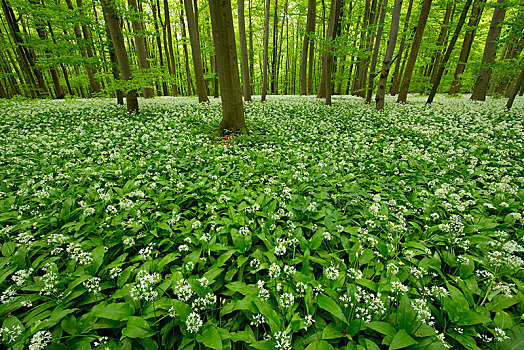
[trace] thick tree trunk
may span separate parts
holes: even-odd
[[[402,0],[395,0],[392,12],[392,17],[390,31],[385,54],[379,80],[378,85],[377,93],[375,97],[376,105],[376,110],[382,110],[384,107],[384,102],[386,90],[387,79],[392,62],[394,52],[398,35],[401,11],[402,4]]]
[[[506,10],[505,7],[504,0],[498,0],[495,8],[487,37],[482,60],[482,67],[479,72],[475,83],[471,98],[471,100],[484,101],[485,99],[489,81],[492,71],[491,65],[494,63],[497,49],[496,44],[501,32],[501,24],[505,17]]]
[[[115,52],[115,47],[111,38],[111,35],[109,27],[107,23],[106,15],[104,13],[104,17],[106,24],[106,31],[109,56],[111,64],[111,70],[113,78],[115,82],[121,80],[118,62],[117,63],[117,58]],[[118,105],[124,105],[124,93],[122,89],[118,88],[115,92]]]
[[[145,33],[142,16],[138,8],[137,1],[135,0],[128,0],[128,3],[133,16],[132,23],[134,38],[135,46],[137,54],[138,61],[138,65],[141,70],[146,70],[150,69],[150,65],[148,59],[148,55],[147,46],[145,38]],[[145,87],[143,90],[143,97],[150,98],[154,96],[154,92],[153,88],[149,87]]]
[[[194,69],[198,95],[200,103],[209,102],[209,101],[205,84],[202,64],[199,37],[197,23],[193,11],[191,0],[182,0],[185,6],[188,24]]]
[[[446,50],[442,61],[437,69],[438,69],[432,88],[427,101],[427,104],[431,104],[436,94],[438,86],[440,82],[444,72],[445,68],[453,50],[461,30],[472,2],[472,0],[466,0],[465,4],[454,33]]]
[[[398,98],[397,103],[401,102],[404,103],[406,102],[408,92],[411,79],[418,53],[422,39],[423,33],[425,28],[431,5],[432,0],[424,0],[422,6],[421,12],[417,26],[410,53],[406,66]]]
[[[247,128],[245,123],[241,89],[238,69],[237,56],[231,6],[230,0],[209,0],[209,5],[216,56],[221,93],[223,117],[217,131],[223,135],[229,132],[246,132]]]
[[[264,27],[264,51],[263,64],[262,83],[261,102],[264,102],[266,100],[267,88],[268,83],[267,82],[268,58],[268,52],[269,30],[269,20],[270,4],[270,0],[266,0],[265,14]],[[212,1],[214,0],[209,0]]]
[[[509,110],[512,106],[515,98],[517,94],[523,85],[524,77],[524,68],[523,68],[520,73],[514,86],[512,90],[506,105],[506,108]]]
[[[370,104],[374,88],[374,79],[376,75],[375,71],[378,58],[379,49],[383,31],[385,16],[388,0],[384,0],[380,10],[380,17],[376,37],[370,68],[368,80],[368,86],[366,96],[366,103]]]
[[[454,79],[449,90],[449,94],[455,94],[460,91],[462,78],[461,77],[465,70],[468,59],[474,39],[477,27],[480,21],[482,12],[484,8],[483,4],[487,0],[475,0],[470,16],[468,24],[468,30],[467,30],[463,41],[462,48],[460,53],[459,60],[454,75]]]
[[[300,70],[299,84],[300,90],[300,95],[306,95],[307,91],[307,66],[308,50],[309,44],[313,42],[313,38],[311,37],[314,33],[315,28],[316,8],[316,0],[308,0],[308,10],[306,22],[306,28],[302,48],[302,52]],[[314,56],[310,56],[310,61],[312,62]],[[312,49],[309,54],[312,55]]]
[[[242,82],[244,101],[251,101],[251,90],[250,75],[248,57],[246,36],[245,25],[245,21],[244,0],[238,0],[238,15],[239,37],[240,48],[241,58],[241,66]]]
[[[127,82],[131,80],[132,76],[128,55],[125,48],[124,39],[117,15],[114,6],[107,0],[101,0],[102,8],[107,25],[108,25],[115,52],[116,57],[119,64],[120,70],[124,81]],[[138,113],[139,109],[136,90],[130,88],[127,92],[126,102],[128,111]]]
[[[406,14],[404,25],[402,33],[402,37],[395,65],[394,73],[393,74],[391,91],[390,92],[392,96],[395,96],[398,92],[400,84],[400,77],[402,73],[401,66],[401,61],[402,63],[406,60],[403,60],[403,55],[406,43],[407,31],[409,27],[409,23],[413,2],[413,0],[410,0]]]

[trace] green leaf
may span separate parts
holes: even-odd
[[[150,337],[157,333],[151,329],[147,321],[141,317],[131,316],[128,320],[126,326],[122,331],[122,335],[131,338],[141,338]]]
[[[492,302],[485,304],[486,308],[494,312],[501,311],[514,305],[520,302],[520,299],[516,297],[510,298],[506,297],[502,295],[497,295],[493,300]]]
[[[325,340],[319,340],[307,346],[305,350],[331,350],[335,348]]]
[[[280,327],[280,318],[276,312],[275,312],[273,307],[267,302],[257,300],[255,303],[259,311],[265,318],[273,334],[281,330]]]
[[[457,324],[460,326],[467,326],[471,325],[487,323],[491,322],[491,319],[477,312],[473,311],[465,311],[467,312],[462,312],[458,315],[458,319]]]
[[[400,329],[393,338],[389,347],[389,350],[394,350],[404,348],[412,345],[417,344],[417,341],[412,338],[404,329]]]
[[[327,339],[325,340],[332,339],[341,338],[345,338],[345,336],[341,331],[336,325],[335,323],[331,322],[326,326],[322,332],[322,339]]]
[[[347,324],[348,323],[346,318],[343,312],[337,303],[331,298],[321,293],[318,297],[318,306],[323,309],[327,311],[335,317]]]
[[[197,341],[203,343],[206,347],[217,350],[222,350],[222,341],[219,333],[216,326],[208,322],[203,326],[202,331],[202,335],[197,335]]]
[[[97,310],[93,314],[93,316],[119,321],[125,321],[130,317],[134,315],[135,310],[130,304],[126,303],[114,303],[105,306]]]
[[[4,256],[7,257],[11,256],[14,252],[16,248],[16,244],[13,242],[7,242],[3,244],[2,247],[1,251]]]
[[[92,251],[92,255],[93,261],[91,266],[93,267],[94,273],[95,274],[103,263],[103,259],[105,254],[105,250],[104,246],[98,246]]]
[[[397,333],[395,329],[391,324],[384,322],[377,321],[373,321],[369,323],[368,322],[367,327],[380,333],[389,336],[394,337]]]
[[[498,348],[504,350],[519,350],[524,348],[524,326],[520,325],[512,328],[507,334],[509,338],[498,344]]]

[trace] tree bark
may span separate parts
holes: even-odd
[[[315,28],[316,10],[316,0],[308,0],[308,10],[306,22],[306,26],[304,38],[302,48],[302,53],[301,60],[299,81],[300,91],[300,95],[306,95],[307,89],[307,66],[308,50],[309,44],[313,42],[313,38],[311,37],[314,33]],[[313,61],[313,56],[311,56],[313,50],[310,50],[310,61]]]
[[[436,94],[438,86],[444,73],[445,67],[448,62],[457,40],[459,35],[472,2],[472,0],[466,0],[465,4],[454,33],[446,50],[443,58],[438,67],[437,66],[438,71],[435,77],[431,91],[428,97],[427,104],[431,104]]]
[[[187,35],[185,27],[185,24],[183,10],[181,8],[179,17],[182,30],[182,44],[184,56],[186,74],[187,78],[187,94],[192,96],[193,92],[193,83],[190,69],[189,60],[189,56],[187,46]],[[183,5],[183,0],[180,0],[182,3]],[[176,37],[176,32],[175,35]]]
[[[376,73],[375,73],[380,45],[381,40],[383,31],[385,16],[388,0],[383,0],[383,3],[381,7],[380,14],[379,24],[378,25],[375,43],[372,56],[369,74],[368,81],[368,86],[366,96],[366,103],[370,104],[374,88],[374,80]]]
[[[331,106],[332,104],[331,97],[332,93],[331,70],[332,72],[333,61],[334,41],[336,37],[338,20],[340,12],[341,6],[341,0],[331,0],[330,17],[328,25],[327,38],[327,51],[325,55],[325,61],[326,65],[325,70],[326,75],[324,88],[325,90],[326,101],[326,105]],[[322,90],[322,85],[320,87]]]
[[[134,37],[135,46],[137,54],[138,61],[138,65],[141,70],[146,70],[150,69],[150,64],[148,60],[147,44],[145,38],[145,33],[142,16],[138,8],[137,1],[135,0],[128,0],[129,7],[132,12],[132,25]],[[143,90],[143,97],[147,98],[151,98],[154,96],[154,92],[153,88],[149,87],[145,87]]]
[[[517,94],[523,85],[524,77],[524,68],[523,68],[520,73],[517,79],[516,83],[513,88],[510,95],[506,105],[506,108],[509,110],[512,106],[515,98]]]
[[[272,34],[273,34],[272,57],[272,62],[270,68],[270,73],[271,81],[270,88],[271,94],[276,94],[275,89],[276,91],[275,81],[276,83],[276,76],[277,54],[277,49],[278,27],[278,0],[275,0],[274,14],[273,19],[273,30]]]
[[[107,0],[101,0],[102,8],[107,25],[108,25],[111,37],[114,47],[121,74],[125,82],[130,82],[132,78],[131,67],[130,69],[129,58],[124,43],[124,39],[117,15],[114,6]],[[128,111],[138,113],[139,109],[136,90],[129,87],[126,87],[127,96],[126,101]]]
[[[406,101],[408,92],[411,79],[418,53],[422,39],[423,34],[427,20],[430,10],[432,0],[424,0],[422,6],[421,12],[417,26],[410,53],[406,66],[402,83],[397,101],[398,104],[400,102],[405,103]]]
[[[168,0],[164,0],[164,6],[165,26],[165,30],[167,33],[167,42],[169,55],[168,60],[170,73],[175,80],[172,85],[172,92],[173,96],[177,96],[176,70],[175,58],[173,44],[172,34],[170,17]]]
[[[268,59],[268,52],[269,30],[269,20],[270,4],[270,0],[266,0],[265,14],[264,29],[264,51],[263,64],[262,85],[261,102],[264,102],[266,100],[267,88],[267,81]]]
[[[238,0],[238,15],[239,37],[241,60],[241,66],[242,82],[244,101],[251,101],[251,91],[250,74],[248,58],[247,46],[245,26],[245,21],[244,0]]]
[[[151,0],[151,6],[153,15],[153,19],[154,27],[156,35],[156,43],[158,51],[159,67],[163,74],[164,72],[164,61],[162,45],[161,35],[158,24],[158,20],[161,20],[159,4],[158,0]],[[162,79],[162,95],[168,95],[167,87],[167,83]]]
[[[191,0],[182,0],[185,6],[188,23],[188,27],[189,31],[193,62],[198,95],[200,103],[209,102],[206,89],[203,72],[201,57],[200,44],[199,40],[198,29],[195,17],[193,11]]]
[[[482,12],[484,8],[483,4],[487,0],[475,0],[470,16],[468,23],[468,30],[467,30],[463,41],[462,48],[460,53],[459,60],[454,75],[454,79],[449,90],[449,94],[455,94],[459,92],[461,87],[461,82],[462,80],[461,75],[464,73],[476,32],[477,27],[480,21]]]
[[[395,67],[393,75],[391,91],[390,92],[392,96],[395,96],[398,92],[400,84],[400,77],[402,72],[401,67],[401,62],[403,62],[403,55],[405,47],[406,41],[407,31],[409,27],[409,23],[413,2],[413,0],[410,0],[409,3],[404,23],[402,34],[402,38],[400,43],[398,55],[396,60]]]
[[[238,71],[237,56],[231,6],[230,0],[209,0],[209,5],[215,49],[216,54],[221,95],[223,116],[217,131],[223,135],[229,132],[246,132],[247,128],[245,123],[242,97],[242,93]]]
[[[501,32],[501,24],[505,17],[506,8],[505,7],[504,0],[498,0],[495,8],[487,37],[482,60],[482,66],[478,74],[471,97],[471,100],[484,101],[485,99],[489,81],[492,71],[491,65],[494,63],[497,49],[496,44]]]
[[[446,10],[440,31],[439,36],[436,43],[436,51],[433,58],[433,64],[430,70],[431,76],[430,83],[434,84],[443,51],[446,44],[450,20],[453,16],[453,13],[456,7],[449,1],[446,6]]]
[[[376,106],[376,110],[382,110],[384,107],[384,102],[386,89],[387,79],[391,65],[392,65],[392,60],[396,44],[399,28],[400,19],[402,3],[402,0],[395,0],[392,12],[392,17],[390,31],[385,54],[379,80],[378,85],[377,93],[375,97]]]

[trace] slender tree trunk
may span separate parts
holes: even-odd
[[[147,46],[145,38],[145,33],[142,16],[138,8],[137,1],[135,0],[128,0],[129,7],[132,13],[132,25],[134,37],[135,47],[137,54],[138,61],[138,65],[141,70],[150,70],[150,65],[148,59]],[[143,97],[150,98],[154,96],[154,92],[153,88],[149,87],[145,87],[143,90]]]
[[[278,0],[275,0],[274,14],[273,19],[274,19],[273,24],[273,33],[272,58],[272,62],[270,68],[270,73],[271,81],[270,88],[271,94],[276,94],[275,90],[276,88],[275,84],[276,80],[276,75],[277,53],[277,49],[278,27]]]
[[[161,35],[158,24],[158,20],[161,20],[160,11],[160,6],[158,2],[160,0],[151,0],[151,6],[153,15],[153,19],[154,27],[156,35],[156,43],[158,51],[159,65],[161,72],[164,73],[164,61],[162,45]],[[167,83],[162,79],[162,95],[168,95],[167,87]]]
[[[102,8],[107,25],[108,25],[115,52],[122,76],[125,82],[131,81],[132,75],[128,55],[125,48],[124,39],[115,9],[109,0],[101,0]],[[136,90],[130,88],[127,92],[126,102],[128,111],[138,113],[139,109]]]
[[[466,0],[465,4],[454,33],[446,50],[443,58],[438,68],[438,71],[435,77],[431,91],[428,97],[427,104],[431,104],[436,94],[438,86],[444,73],[445,68],[453,50],[463,25],[472,2],[472,0]]]
[[[325,55],[326,68],[325,69],[326,75],[324,88],[325,90],[326,101],[326,105],[331,106],[332,104],[331,98],[332,92],[332,87],[331,74],[333,66],[333,61],[334,41],[336,36],[338,20],[342,3],[341,4],[341,0],[331,0],[330,17],[328,27],[327,38],[327,51]],[[319,87],[322,88],[322,85]]]
[[[514,86],[512,90],[506,105],[506,108],[509,110],[512,106],[515,98],[517,94],[523,85],[524,79],[524,68],[523,68],[520,73]]]
[[[313,38],[311,37],[314,33],[315,28],[316,6],[316,0],[308,0],[308,10],[306,22],[306,26],[304,38],[302,48],[302,52],[300,70],[299,84],[300,88],[300,95],[306,95],[307,89],[306,76],[307,70],[308,44],[313,43]],[[310,61],[313,61],[314,56],[310,56]],[[310,49],[310,55],[314,52]]]
[[[106,15],[104,13],[104,19],[106,23],[105,29],[106,31],[109,56],[111,64],[111,70],[113,78],[115,82],[119,82],[121,80],[118,62],[115,52],[115,47],[111,38],[111,35],[109,27],[107,23]],[[115,92],[118,105],[124,105],[124,93],[121,88],[117,88]]]
[[[92,66],[90,62],[92,57],[89,57],[87,53],[87,49],[89,45],[88,38],[83,37],[80,26],[77,24],[75,24],[73,29],[81,55],[84,61],[84,66],[88,76],[90,88],[91,93],[99,93],[101,90],[100,83],[96,80],[95,76],[96,70]],[[69,10],[74,11],[74,7],[71,0],[66,0],[66,3]],[[91,50],[91,56],[93,53]]]
[[[392,96],[395,96],[398,92],[400,84],[400,80],[401,72],[400,68],[401,66],[401,62],[404,62],[403,55],[406,43],[407,32],[409,27],[409,23],[413,2],[413,0],[410,0],[406,14],[404,25],[402,33],[402,37],[396,61],[393,75],[391,91],[390,92]]]
[[[459,92],[461,87],[461,82],[462,80],[461,75],[464,73],[476,32],[477,27],[480,21],[482,12],[484,8],[483,4],[484,4],[486,0],[475,0],[473,6],[468,24],[468,30],[467,30],[463,41],[462,48],[460,53],[459,60],[454,75],[454,79],[449,90],[449,94],[455,94]]]
[[[448,2],[446,6],[446,10],[442,25],[440,31],[439,36],[436,43],[436,51],[433,58],[433,64],[430,68],[431,76],[430,83],[434,84],[440,62],[441,57],[444,51],[447,39],[450,20],[453,16],[453,13],[455,9],[454,3]]]
[[[382,110],[384,107],[387,79],[392,62],[394,52],[398,35],[401,11],[402,4],[402,0],[394,0],[394,6],[392,12],[392,17],[389,37],[388,39],[386,51],[379,80],[378,85],[377,93],[375,97],[376,105],[376,110]]]
[[[248,7],[249,15],[249,56],[250,68],[250,78],[251,83],[250,92],[252,95],[254,92],[254,82],[255,78],[254,61],[254,53],[253,34],[251,10],[251,8],[252,0],[249,0],[249,9]]]
[[[173,48],[173,44],[171,24],[170,17],[168,0],[164,0],[164,7],[165,25],[165,29],[167,33],[167,44],[169,55],[168,61],[169,63],[170,73],[173,77],[175,81],[172,85],[172,92],[173,96],[177,96],[176,69],[174,49]]]
[[[189,31],[193,62],[196,82],[198,95],[200,103],[209,102],[206,89],[203,72],[201,57],[200,45],[197,24],[194,15],[191,0],[183,0],[185,7],[188,23],[188,27]]]
[[[245,29],[244,0],[238,0],[238,16],[239,36],[241,59],[241,64],[242,82],[244,101],[251,101],[251,93],[250,89],[251,85],[250,81],[248,56],[247,47],[246,34]]]
[[[410,83],[415,64],[422,39],[423,34],[426,24],[428,16],[430,11],[431,5],[432,0],[424,0],[422,6],[421,12],[417,26],[410,53],[406,66],[402,83],[397,101],[397,103],[401,102],[405,103],[406,101]]]
[[[483,67],[479,70],[472,94],[471,100],[484,101],[485,99],[489,81],[492,71],[491,65],[494,63],[497,49],[496,44],[501,32],[501,24],[504,19],[506,10],[505,7],[504,0],[498,0],[497,2],[498,6],[495,8],[487,37],[482,60]]]
[[[286,0],[285,4],[284,5],[284,10],[281,23],[280,34],[278,52],[276,58],[276,64],[274,82],[275,80],[275,93],[279,95],[279,84],[280,68],[282,60],[282,54],[281,56],[282,50],[283,41],[284,25],[285,21],[286,21],[288,9],[288,4],[289,0]]]
[[[179,18],[180,20],[182,32],[182,44],[184,55],[185,63],[185,67],[187,79],[187,94],[192,96],[193,92],[193,83],[190,69],[189,60],[189,56],[187,46],[187,36],[186,32],[185,25],[183,10],[181,8]],[[183,0],[179,1],[183,2]],[[176,32],[175,35],[176,37]]]
[[[493,76],[491,79],[491,83],[489,84],[489,88],[487,94],[491,95],[493,92],[495,88],[496,83],[498,78],[498,74],[496,71],[493,75]],[[508,49],[509,45],[507,41],[504,45],[504,46],[499,59],[499,62],[501,62],[505,59],[506,53]]]
[[[266,100],[267,88],[267,81],[268,59],[268,52],[269,30],[269,20],[270,4],[270,0],[266,0],[265,14],[264,29],[264,49],[263,68],[262,85],[261,102],[264,102]]]
[[[380,17],[376,37],[370,68],[368,80],[368,86],[366,96],[366,103],[370,104],[374,88],[374,79],[376,75],[375,71],[377,63],[379,50],[383,31],[385,16],[388,0],[384,0],[380,10]]]
[[[223,117],[217,131],[223,135],[229,132],[245,132],[247,129],[245,122],[242,98],[242,93],[238,70],[237,56],[231,6],[230,0],[209,0],[209,6],[212,24],[212,29],[217,60],[218,71],[221,93]]]

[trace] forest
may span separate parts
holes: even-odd
[[[0,348],[13,350],[166,349],[397,350],[477,349],[518,350],[524,346],[524,2],[517,0],[110,0],[0,0]]]

